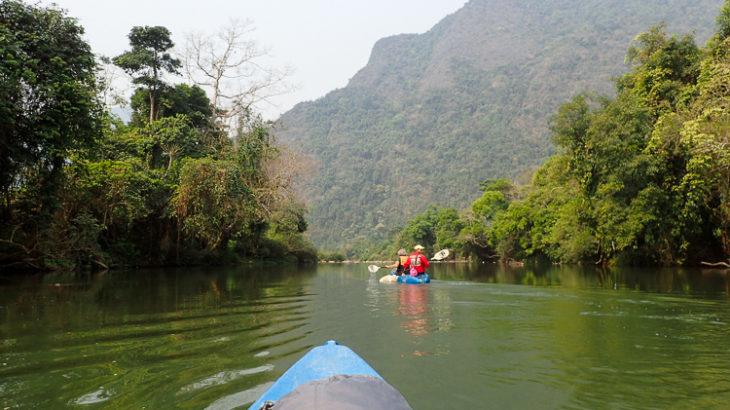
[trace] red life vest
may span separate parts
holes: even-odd
[[[425,273],[426,268],[428,268],[429,264],[425,256],[421,254],[413,253],[415,254],[411,254],[407,262],[406,263],[405,268],[414,268],[418,275]]]

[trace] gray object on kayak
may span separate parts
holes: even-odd
[[[338,375],[305,384],[299,387],[266,409],[277,410],[386,410],[412,410],[405,398],[394,388],[382,379],[370,376],[351,375]]]

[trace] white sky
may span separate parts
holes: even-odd
[[[44,4],[55,3],[68,10],[70,15],[79,19],[86,30],[86,37],[97,54],[116,56],[128,48],[127,34],[133,25],[162,25],[171,30],[175,42],[182,46],[184,33],[192,31],[213,32],[231,19],[252,20],[257,30],[253,35],[260,44],[270,50],[273,67],[291,66],[294,70],[291,81],[296,90],[274,100],[275,106],[262,107],[266,117],[273,119],[299,102],[318,98],[336,88],[343,87],[356,72],[365,65],[375,42],[382,37],[402,33],[422,33],[429,29],[442,18],[460,8],[467,0],[241,0],[237,1],[211,0],[43,0]]]

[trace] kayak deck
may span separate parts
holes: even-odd
[[[383,380],[381,376],[361,358],[349,348],[339,345],[334,341],[328,341],[325,345],[314,348],[305,355],[283,374],[254,404],[250,406],[248,410],[259,410],[266,402],[275,402],[287,395],[299,387],[308,383],[339,375],[349,375],[368,376]]]

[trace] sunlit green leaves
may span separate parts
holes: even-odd
[[[730,111],[730,60],[726,51],[730,46],[726,40],[713,40],[705,58],[691,36],[678,37],[667,35],[662,25],[638,36],[626,57],[633,65],[631,72],[618,79],[616,98],[599,98],[579,95],[561,107],[551,122],[552,138],[561,151],[537,171],[530,186],[521,190],[519,199],[508,198],[500,191],[486,191],[472,205],[473,220],[465,225],[464,237],[496,252],[504,259],[543,256],[557,262],[585,263],[668,264],[696,263],[704,258],[727,258],[730,254]]]

